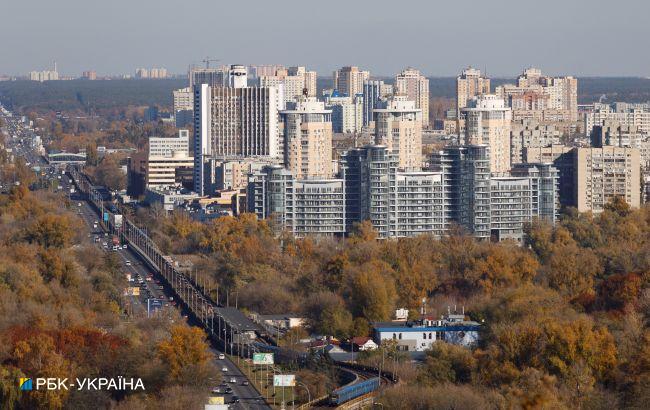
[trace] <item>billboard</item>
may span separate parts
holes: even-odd
[[[147,300],[147,315],[149,316],[156,311],[162,308],[164,303],[163,301],[159,299],[150,298],[148,299]]]
[[[295,386],[295,375],[274,375],[273,381],[273,385],[276,387],[291,387]]]
[[[124,295],[127,296],[139,296],[140,294],[140,288],[138,287],[127,287],[125,290]]]
[[[104,222],[108,222],[109,220],[109,214],[108,212],[104,212],[103,219]]]
[[[258,365],[270,365],[274,364],[274,357],[272,353],[254,353],[253,356],[253,364]]]
[[[208,399],[208,403],[206,404],[213,405],[221,405],[225,404],[225,400],[223,396],[210,396]]]
[[[114,227],[116,228],[120,228],[122,225],[123,221],[123,217],[121,214],[117,214],[115,215],[114,216]]]

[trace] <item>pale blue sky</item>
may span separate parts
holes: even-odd
[[[298,0],[175,0],[0,0],[0,73],[15,74],[48,67],[55,58],[63,74],[78,74],[85,69],[94,69],[100,74],[132,73],[137,67],[163,66],[173,73],[183,73],[191,62],[198,63],[207,55],[219,58],[225,63],[305,65],[325,76],[340,65],[358,65],[378,75],[390,75],[407,65],[417,67],[427,75],[442,76],[456,75],[467,64],[486,69],[491,76],[514,76],[527,66],[533,65],[550,74],[621,76],[650,76],[650,2],[643,0],[493,0],[437,1],[336,0],[326,1]]]

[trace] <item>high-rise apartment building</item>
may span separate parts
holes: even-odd
[[[294,178],[291,172],[279,166],[269,166],[258,172],[250,175],[247,192],[248,211],[254,213],[261,219],[269,218],[276,231],[288,231],[298,238],[310,235],[327,236],[341,236],[346,232],[345,201],[345,192],[343,179],[316,179],[302,180]]]
[[[383,80],[365,80],[363,86],[363,126],[368,126],[372,123],[374,123],[374,109],[379,107],[379,101],[388,97],[393,94],[393,85],[385,84]]]
[[[399,73],[395,78],[395,90],[396,94],[401,94],[406,95],[409,100],[415,101],[416,107],[422,111],[422,122],[424,127],[428,127],[429,123],[429,80],[421,74],[419,70],[412,68],[408,68]]]
[[[343,154],[341,162],[342,175],[345,183],[347,225],[349,229],[357,222],[369,220],[381,238],[406,237],[427,234],[441,236],[445,225],[443,205],[442,175],[435,172],[402,172],[398,170],[398,157],[385,146],[375,145],[350,150]]]
[[[512,177],[526,177],[531,179],[533,216],[537,217],[552,224],[556,223],[559,217],[560,208],[559,187],[560,182],[559,177],[559,170],[550,163],[521,163],[519,164],[514,164],[511,173]]]
[[[289,76],[295,77],[302,78],[302,86],[296,96],[305,95],[315,97],[317,94],[317,71],[312,71],[306,70],[306,68],[302,66],[296,66],[290,67],[287,71]]]
[[[575,179],[574,184],[574,203],[580,213],[590,211],[596,213],[602,212],[605,205],[617,196],[623,198],[627,204],[634,208],[638,208],[641,202],[640,189],[640,157],[639,150],[635,148],[623,148],[606,146],[601,148],[573,148],[572,153]]]
[[[135,71],[135,78],[143,79],[148,78],[149,78],[149,70],[145,68],[137,68]]]
[[[92,70],[87,70],[89,71],[83,71],[82,74],[82,78],[88,80],[96,80],[97,78],[97,76],[96,71]]]
[[[444,202],[443,210],[445,217],[445,232],[449,231],[454,223],[462,226],[480,240],[487,240],[490,236],[490,154],[488,145],[468,145],[466,146],[449,146],[438,152],[432,154],[429,161],[431,170],[442,173]]]
[[[333,88],[341,94],[344,94],[350,96],[363,93],[363,87],[364,81],[368,80],[370,76],[369,71],[363,71],[355,66],[345,66],[338,70],[334,71],[333,75],[334,81]]]
[[[460,110],[465,119],[465,127],[464,144],[469,145],[487,145],[490,149],[491,171],[498,174],[509,173],[511,156],[510,147],[510,138],[512,114],[510,108],[505,106],[503,99],[491,94],[475,97],[468,102],[468,106]]]
[[[650,134],[642,133],[640,126],[623,125],[619,123],[611,121],[604,121],[602,124],[594,126],[591,132],[591,146],[599,148],[606,146],[640,148],[646,138],[650,138]]]
[[[297,66],[287,69],[281,68],[274,72],[273,75],[263,75],[259,77],[259,83],[261,87],[276,87],[282,100],[281,105],[283,109],[288,102],[295,102],[297,98],[305,95],[310,96],[316,96],[317,88],[316,82],[317,80],[317,75],[315,71],[307,71],[303,66]]]
[[[332,124],[333,132],[338,133],[361,133],[363,126],[363,113],[364,101],[362,95],[350,96],[341,96],[335,91],[333,94],[325,96],[325,101],[327,108],[332,110]]]
[[[289,104],[289,109],[280,112],[284,126],[284,160],[285,166],[296,179],[315,178],[330,178],[332,174],[332,111],[325,108],[324,103],[319,101],[314,97],[300,97],[297,102]]]
[[[515,164],[523,162],[523,150],[526,148],[532,148],[547,147],[556,144],[560,144],[561,134],[560,129],[553,124],[543,124],[537,121],[528,119],[512,122],[511,131],[511,164]]]
[[[574,195],[575,183],[574,163],[572,155],[572,147],[559,144],[555,144],[545,147],[527,147],[522,149],[522,163],[551,163],[559,172],[559,195],[561,206],[576,206]]]
[[[193,110],[194,104],[194,95],[190,86],[185,88],[179,89],[172,91],[173,97],[173,109],[175,113],[179,111],[189,110],[189,111]]]
[[[507,84],[496,87],[495,94],[504,99],[513,111],[513,119],[533,118],[542,121],[577,122],[578,118],[577,91],[577,79],[571,76],[563,77],[555,77],[543,76],[540,70],[535,68],[528,68],[517,78],[517,84]]]
[[[48,81],[55,81],[59,79],[59,74],[57,68],[57,64],[58,63],[54,62],[53,70],[35,71],[31,71],[29,74],[29,79],[32,81],[37,81],[41,82]]]
[[[416,108],[414,101],[409,101],[406,96],[395,96],[383,102],[374,110],[375,132],[375,142],[380,145],[384,145],[398,157],[398,168],[407,170],[419,170],[422,166],[422,115],[421,110]]]
[[[258,78],[262,76],[274,76],[278,70],[287,70],[283,65],[272,64],[267,65],[252,65],[248,67],[252,77]]]
[[[457,109],[458,114],[462,108],[466,107],[468,102],[475,97],[490,93],[490,79],[486,77],[483,77],[480,70],[469,67],[458,76],[456,81]]]
[[[189,86],[192,90],[196,86],[203,84],[206,84],[212,87],[219,87],[227,85],[228,74],[229,68],[226,66],[220,66],[222,67],[207,68],[191,67],[188,73]]]
[[[195,191],[200,195],[204,195],[205,164],[209,158],[230,159],[237,159],[249,157],[281,157],[278,133],[278,117],[276,88],[250,87],[211,87],[206,84],[194,88],[195,99],[194,112]],[[229,82],[235,86],[246,85],[246,79],[240,70],[231,75]]]
[[[585,134],[590,134],[594,126],[602,125],[606,122],[615,122],[625,127],[638,127],[640,132],[650,134],[650,103],[640,103],[636,104],[617,102],[612,104],[594,103],[592,108],[585,115],[584,120]]]
[[[524,224],[531,221],[533,217],[539,217],[555,224],[559,210],[558,171],[549,164],[519,164],[514,167],[511,175],[497,176],[490,173],[490,149],[485,145],[470,145],[466,146],[449,146],[438,152],[433,153],[430,159],[430,166],[432,170],[441,172],[443,177],[444,209],[446,224],[444,231],[448,232],[452,223],[459,224],[480,240],[522,240]]]

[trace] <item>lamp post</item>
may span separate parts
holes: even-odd
[[[310,403],[311,401],[311,397],[309,389],[306,385],[307,384],[301,383],[303,382],[296,381],[296,385],[297,384],[303,387],[304,387],[307,392],[308,396],[308,402],[306,403]],[[294,401],[295,403],[295,399],[294,397]]]

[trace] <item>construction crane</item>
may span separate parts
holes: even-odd
[[[208,56],[207,56],[201,61],[204,62],[206,65],[206,69],[210,68],[210,62],[217,62],[221,60],[217,59],[212,59]]]

